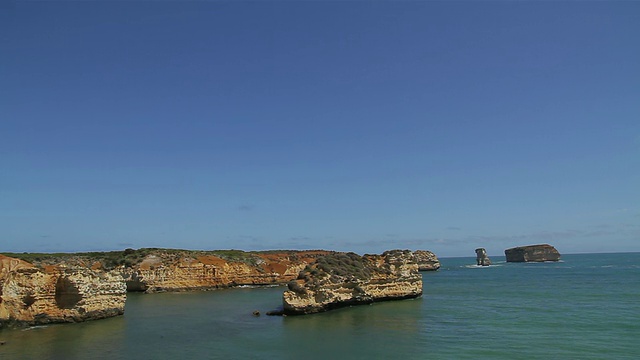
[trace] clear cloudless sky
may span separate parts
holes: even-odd
[[[199,249],[325,249],[373,253],[396,248],[433,250],[438,256],[474,256],[475,247],[485,247],[491,255],[501,255],[507,247],[550,242],[562,253],[640,251],[640,2],[606,1],[374,1],[145,2],[5,1],[0,6],[0,251],[23,252],[103,251],[147,247]]]

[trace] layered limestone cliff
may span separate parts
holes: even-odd
[[[45,268],[53,266],[80,267],[106,271],[119,274],[126,283],[127,291],[144,291],[148,292],[202,290],[243,285],[258,285],[283,284],[297,277],[298,273],[308,264],[314,262],[316,258],[333,252],[320,250],[298,251],[286,251],[246,252],[239,250],[225,250],[203,251],[171,249],[145,248],[136,250],[128,249],[123,251],[59,254],[12,254],[10,255],[24,259],[41,268]]]
[[[296,279],[307,287],[315,302],[302,312],[318,312],[316,303],[326,308],[352,303],[363,303],[389,299],[419,296],[422,292],[421,276],[417,272],[419,263],[422,270],[435,270],[441,265],[433,253],[426,251],[393,251],[380,255],[361,256],[322,250],[294,251],[246,252],[237,250],[195,251],[164,249],[128,249],[123,251],[65,254],[9,254],[11,258],[0,254],[0,324],[40,324],[56,322],[75,322],[108,317],[123,314],[127,291],[143,291],[147,292],[201,290],[247,285],[285,284]],[[309,301],[304,299],[296,300],[290,296],[290,303]],[[332,267],[343,264],[347,268]]]
[[[541,244],[537,245],[533,245],[511,248],[505,250],[506,262],[533,262],[556,261],[560,261],[560,253],[552,246],[548,244]]]
[[[283,313],[291,315],[308,314],[320,312],[340,307],[359,304],[366,304],[378,301],[419,297],[422,293],[422,278],[413,252],[406,250],[392,250],[379,255],[368,255],[362,256],[352,253],[336,253],[319,258],[315,263],[308,266],[300,273],[297,280],[289,282],[288,289],[283,295]]]
[[[438,258],[433,252],[424,250],[418,250],[413,252],[414,260],[418,265],[420,271],[433,271],[438,270],[441,266]]]
[[[297,277],[300,271],[318,258],[332,252],[316,250],[318,251],[290,251],[259,253],[251,253],[235,251],[225,259],[225,252],[217,255],[206,252],[170,252],[156,251],[143,258],[141,262],[121,269],[122,276],[126,279],[128,291],[143,291],[147,292],[170,291],[203,290],[243,285],[258,285],[283,284]]]
[[[22,324],[31,325],[58,322],[76,322],[109,317],[123,314],[126,300],[126,286],[120,274],[78,266],[69,267],[64,265],[39,267],[18,259],[0,255],[0,328],[4,325]]]

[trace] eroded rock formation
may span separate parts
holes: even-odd
[[[552,246],[548,244],[541,244],[537,245],[533,245],[511,248],[505,250],[506,262],[533,262],[556,261],[560,261],[560,253]]]
[[[289,284],[294,293],[287,295],[290,313],[316,312],[343,305],[420,296],[422,292],[422,279],[417,269],[434,271],[441,266],[437,257],[430,251],[390,251],[380,255],[361,256],[324,250],[249,252],[236,250],[196,251],[161,249],[129,249],[114,252],[63,254],[8,254],[17,258],[0,255],[0,327],[7,324],[24,324],[31,325],[58,322],[75,322],[108,317],[123,314],[127,291],[143,291],[147,292],[200,290],[247,285]]]
[[[414,298],[422,295],[422,277],[419,272],[414,253],[407,250],[392,250],[379,255],[368,255],[362,256],[352,253],[336,253],[319,258],[315,263],[308,266],[300,273],[298,279],[288,283],[288,290],[283,293],[283,310],[285,314],[311,314],[349,305],[366,304],[378,301],[397,299]]]
[[[283,284],[297,277],[299,272],[310,263],[315,262],[317,257],[326,255],[333,252],[315,250],[317,251],[291,251],[260,253],[250,253],[236,251],[237,259],[226,259],[212,254],[192,252],[167,252],[157,251],[145,257],[141,262],[130,267],[122,268],[121,272],[127,283],[128,291],[144,291],[149,292],[168,291],[203,290],[243,285],[258,285]]]
[[[424,250],[418,250],[413,252],[414,260],[418,265],[420,271],[434,271],[439,269],[441,265],[438,258],[433,252]]]
[[[477,265],[480,266],[487,266],[492,265],[492,263],[490,259],[487,255],[486,250],[483,248],[479,248],[475,250],[477,257]]]
[[[126,286],[121,276],[115,273],[78,266],[68,267],[63,265],[39,267],[24,261],[6,256],[0,255],[0,327],[5,324],[23,324],[30,325],[57,322],[76,322],[103,318],[123,314],[126,297]]]

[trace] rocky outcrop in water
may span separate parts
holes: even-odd
[[[438,258],[433,252],[424,250],[418,250],[413,252],[414,260],[418,265],[420,271],[433,271],[438,270],[441,266]]]
[[[147,292],[203,290],[246,285],[284,284],[301,277],[289,285],[293,290],[308,286],[309,292],[314,294],[314,302],[328,308],[353,303],[364,303],[389,299],[419,296],[422,292],[421,276],[416,270],[436,270],[440,265],[436,256],[429,251],[391,251],[381,255],[361,256],[322,250],[249,252],[236,250],[196,251],[165,249],[128,249],[123,251],[63,254],[7,254],[13,257],[0,255],[0,324],[40,324],[56,322],[77,322],[123,314],[127,291],[143,291]],[[330,267],[348,259],[348,268]],[[303,302],[308,300],[289,298],[293,310],[295,301]],[[303,280],[312,275],[308,283]],[[327,286],[322,289],[313,286]]]
[[[289,282],[288,289],[283,295],[283,314],[295,315],[316,313],[344,306],[372,303],[378,301],[419,297],[422,293],[422,277],[419,272],[414,253],[407,250],[392,250],[379,255],[368,255],[362,256],[352,253],[336,253],[319,258],[315,263],[308,266],[301,272],[297,280]]]
[[[104,318],[123,314],[126,300],[126,286],[120,274],[78,266],[68,266],[62,265],[39,267],[18,259],[0,255],[0,328],[4,325],[30,325],[60,322],[76,322]]]
[[[492,265],[492,263],[490,259],[487,255],[486,250],[483,248],[479,248],[475,250],[477,258],[476,257],[477,265],[480,266],[487,266]]]
[[[548,244],[541,244],[537,245],[533,245],[510,248],[505,250],[506,262],[533,262],[556,261],[560,261],[560,253],[552,246]]]

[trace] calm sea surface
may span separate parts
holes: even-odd
[[[560,263],[503,263],[501,259],[492,257],[496,265],[484,268],[474,266],[475,258],[443,258],[440,271],[424,273],[424,296],[419,299],[388,302],[343,309],[316,315],[297,317],[252,316],[252,310],[268,311],[281,304],[282,287],[222,290],[209,292],[146,294],[128,294],[125,316],[92,322],[0,331],[0,359],[338,359],[640,359],[640,253],[564,255]]]

